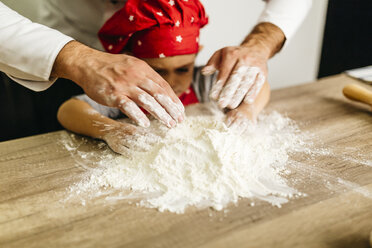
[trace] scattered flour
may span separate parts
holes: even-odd
[[[224,123],[224,115],[200,104],[186,108],[187,118],[175,128],[169,130],[155,120],[151,122],[151,130],[160,137],[158,142],[149,150],[145,152],[133,152],[129,158],[119,155],[109,155],[101,157],[98,168],[89,168],[84,179],[70,188],[70,193],[80,195],[87,193],[92,197],[104,195],[111,189],[121,192],[118,198],[123,199],[140,198],[139,205],[165,211],[183,213],[187,207],[194,206],[199,208],[212,207],[217,210],[222,210],[228,203],[237,203],[240,198],[260,199],[279,207],[292,196],[301,194],[287,184],[284,175],[288,173],[287,167],[290,154],[306,148],[306,137],[300,133],[294,122],[276,112],[260,115],[257,125],[250,125],[244,133],[229,129]]]

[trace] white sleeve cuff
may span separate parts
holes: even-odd
[[[18,78],[12,76],[7,74],[8,77],[19,84],[33,91],[39,92],[47,89],[58,79],[56,78],[52,78],[48,81],[36,81],[26,80]]]

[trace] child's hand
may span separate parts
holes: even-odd
[[[249,125],[257,124],[256,123],[258,114],[254,106],[254,105],[249,104],[245,103],[243,103],[237,108],[229,111],[226,115],[226,125],[231,128],[234,129],[240,133],[243,133]]]
[[[130,154],[130,150],[135,151],[143,152],[149,150],[154,143],[157,142],[158,138],[157,136],[153,134],[148,132],[144,129],[128,123],[115,122],[117,123],[113,125],[105,125],[104,128],[105,128],[104,133],[105,133],[102,138],[108,144],[111,149],[117,153],[128,156]]]
[[[243,133],[249,125],[255,124],[257,122],[257,118],[259,114],[263,109],[268,102],[270,97],[270,88],[269,83],[265,82],[255,101],[252,103],[242,102],[238,108],[231,110],[227,112],[226,123],[227,126],[236,129],[239,133]]]

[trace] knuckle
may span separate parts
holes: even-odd
[[[160,80],[156,83],[159,85],[164,89],[168,87],[168,83],[165,82],[161,80]]]

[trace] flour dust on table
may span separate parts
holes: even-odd
[[[69,197],[77,196],[88,200],[95,197],[106,195],[108,199],[137,199],[137,205],[178,213],[183,213],[189,207],[205,208],[210,207],[216,210],[221,210],[231,203],[236,203],[242,198],[250,198],[253,202],[259,199],[279,207],[291,198],[302,194],[289,185],[285,178],[286,174],[290,173],[287,167],[290,162],[290,154],[306,150],[307,135],[303,134],[292,120],[276,112],[260,115],[257,124],[248,125],[245,131],[230,129],[224,123],[225,115],[212,105],[197,104],[186,108],[187,118],[175,128],[169,129],[156,120],[151,121],[150,130],[159,137],[159,141],[148,150],[144,152],[138,152],[134,151],[127,157],[109,152],[107,147],[101,151],[80,153],[84,158],[85,164],[89,164],[89,157],[100,157],[94,166],[85,165],[86,170],[82,179],[70,187]],[[66,148],[74,149],[66,143]]]

